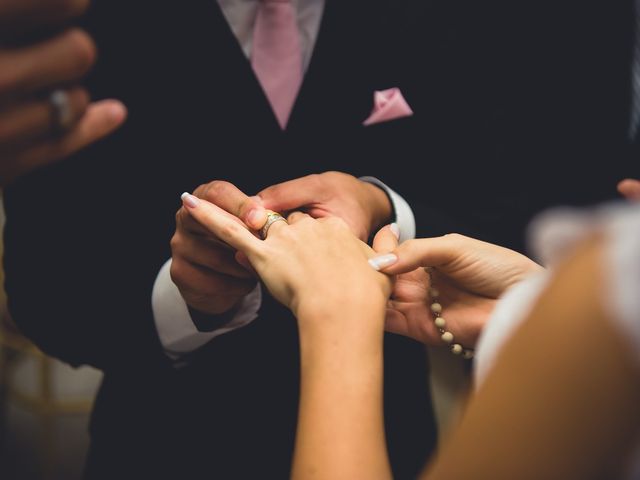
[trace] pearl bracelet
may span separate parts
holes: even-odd
[[[451,332],[446,330],[446,322],[442,315],[442,305],[437,300],[439,296],[439,292],[433,285],[432,267],[426,267],[425,270],[429,276],[430,285],[429,294],[432,301],[430,308],[434,318],[434,323],[440,334],[442,341],[448,344],[451,352],[456,355],[461,355],[465,359],[472,359],[474,356],[474,350],[465,348],[460,344],[454,342],[454,336]]]

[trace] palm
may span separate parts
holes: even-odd
[[[391,332],[408,336],[428,345],[437,346],[443,345],[440,334],[433,321],[434,317],[429,307],[433,301],[430,297],[429,292],[430,285],[429,276],[423,269],[419,268],[411,272],[398,275],[395,284],[388,306],[386,324],[386,329]],[[446,319],[447,325],[446,329],[452,332],[456,340],[466,347],[474,346],[481,330],[494,306],[495,300],[488,297],[472,294],[436,274],[434,283],[439,291],[438,300],[443,306],[442,316]]]

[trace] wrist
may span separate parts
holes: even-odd
[[[370,201],[368,206],[371,208],[371,219],[370,232],[374,233],[384,226],[392,222],[393,210],[392,202],[386,192],[380,187],[368,182],[362,182],[369,193],[369,197]]]
[[[344,300],[340,302],[327,301],[321,302],[307,302],[301,305],[296,309],[295,313],[298,320],[301,348],[304,351],[310,348],[317,350],[327,348],[332,349],[366,347],[382,339],[384,331],[384,324],[386,309],[386,298],[381,294],[377,296],[373,294],[367,298],[359,301],[349,300]]]

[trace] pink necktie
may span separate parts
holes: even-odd
[[[299,34],[297,24],[296,15],[291,0],[261,0],[254,28],[251,61],[255,73],[269,101],[282,129],[286,128],[290,114],[302,82],[302,59]]]

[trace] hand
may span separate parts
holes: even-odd
[[[424,267],[432,267],[433,283],[438,292],[438,301],[443,307],[442,317],[446,319],[446,329],[452,332],[456,341],[469,349],[474,346],[499,297],[510,287],[532,273],[543,270],[541,266],[517,252],[495,245],[456,234],[447,235],[443,237],[409,240],[394,249],[395,238],[385,228],[374,239],[374,249],[381,253],[394,252],[389,256],[382,257],[381,271],[393,275],[398,275],[389,304],[386,327],[388,331],[408,336],[429,345],[444,345],[434,324],[430,306],[433,301],[430,294],[431,281]]]
[[[392,210],[388,197],[381,189],[371,184],[361,181],[350,175],[338,172],[327,172],[311,175],[272,186],[257,194],[262,200],[265,208],[279,212],[303,211],[315,218],[322,218],[334,216],[341,218],[348,224],[354,234],[363,241],[367,241],[371,233],[376,231],[383,225],[390,222]]]
[[[245,227],[240,220],[221,208],[207,201],[185,196],[184,201],[190,215],[213,236],[245,254],[273,296],[290,309],[302,321],[309,317],[324,318],[324,313],[333,316],[348,305],[377,304],[383,309],[390,290],[391,283],[388,277],[378,273],[367,263],[367,259],[374,255],[374,251],[352,234],[344,221],[334,216],[317,220],[304,213],[296,212],[290,215],[288,226],[284,221],[271,224],[266,241],[260,240]]]
[[[618,183],[617,188],[620,194],[624,196],[627,200],[632,201],[640,201],[640,181],[633,179],[625,179]]]
[[[6,185],[20,175],[38,167],[64,158],[107,135],[123,123],[126,117],[126,108],[119,102],[112,100],[90,103],[88,92],[77,84],[95,62],[95,47],[90,37],[79,29],[68,29],[34,43],[25,43],[25,38],[43,28],[56,28],[83,12],[89,4],[88,0],[0,0],[0,30],[2,34],[0,49],[0,187]],[[49,93],[60,88],[67,94],[70,111],[68,128],[63,133],[55,132],[52,120],[52,108],[48,100]]]
[[[219,238],[216,231],[208,230],[192,216],[190,208],[182,207],[176,215],[176,231],[171,241],[172,258],[171,273],[172,280],[178,287],[186,303],[197,311],[213,315],[225,313],[238,304],[240,300],[255,288],[257,280],[249,265],[241,262],[234,247]],[[257,231],[266,221],[267,212],[256,200],[247,196],[233,185],[222,181],[214,181],[196,188],[194,196],[217,205],[219,210],[228,212],[227,216],[248,233],[248,226]]]

